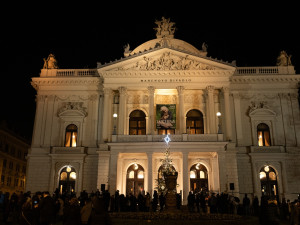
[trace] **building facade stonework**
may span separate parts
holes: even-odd
[[[164,136],[169,133],[171,140],[169,144],[174,167],[178,173],[178,183],[177,192],[181,192],[185,204],[189,191],[228,192],[240,197],[246,193],[252,196],[270,195],[274,197],[294,199],[300,191],[300,169],[298,165],[300,158],[300,122],[298,92],[299,77],[291,63],[268,67],[238,67],[234,64],[207,57],[207,45],[200,50],[184,41],[174,38],[173,23],[163,18],[162,22],[157,20],[157,38],[144,43],[132,50],[127,45],[124,51],[124,58],[105,64],[98,63],[97,69],[62,69],[45,67],[41,70],[40,77],[32,77],[32,85],[37,90],[36,111],[32,143],[28,156],[26,189],[31,192],[47,190],[53,192],[57,187],[62,191],[74,191],[78,193],[83,190],[89,192],[106,189],[113,193],[117,190],[124,195],[138,191],[145,191],[152,194],[156,187],[156,180],[160,174],[161,160],[164,156]]]

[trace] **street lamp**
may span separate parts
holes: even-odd
[[[116,135],[116,118],[118,117],[117,113],[115,113],[113,114],[114,122],[113,135]]]
[[[221,116],[221,112],[217,112],[216,115],[218,118],[218,134],[221,134],[222,133],[221,128],[220,118]]]

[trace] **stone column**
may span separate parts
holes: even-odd
[[[149,101],[148,105],[149,103],[149,113],[148,128],[149,126],[148,130],[148,134],[149,134],[153,135],[154,133],[155,128],[154,124],[155,120],[154,113],[154,96],[155,88],[153,86],[149,86],[148,89]]]
[[[110,88],[104,88],[104,102],[103,119],[103,127],[102,131],[103,135],[103,141],[108,141],[109,137],[110,139],[111,130],[112,112],[112,89]]]
[[[209,115],[207,115],[209,122],[210,129],[210,133],[215,134],[217,133],[216,124],[216,115],[214,101],[214,92],[215,88],[213,86],[209,86],[207,87],[208,101],[208,107]]]
[[[189,192],[189,183],[190,183],[189,179],[189,175],[188,160],[188,152],[183,152],[182,155],[182,161],[183,159],[182,168],[183,185],[183,205],[186,205],[187,203],[187,199]]]
[[[114,195],[116,190],[116,182],[118,178],[117,176],[117,172],[118,156],[119,155],[118,152],[111,152],[110,158],[110,162],[109,167],[110,165],[109,172],[109,193],[110,191],[111,195]]]
[[[153,184],[152,180],[153,182],[152,173],[152,154],[154,153],[150,152],[147,152],[148,166],[148,191],[151,197],[152,195]]]
[[[234,93],[233,95],[234,103],[235,116],[236,132],[237,141],[236,141],[238,145],[241,145],[243,140],[243,134],[242,123],[241,110],[240,95],[238,93]]]
[[[33,130],[32,147],[40,147],[41,145],[41,139],[42,129],[43,117],[42,119],[44,109],[45,97],[44,95],[37,95],[36,98],[36,106],[35,121]]]
[[[124,135],[124,131],[126,115],[126,103],[127,89],[124,87],[120,87],[119,90],[120,95],[119,106],[118,124],[118,135]]]
[[[229,92],[229,88],[227,87],[223,87],[223,91],[225,107],[225,115],[226,137],[225,137],[227,141],[230,140],[232,140],[232,131],[231,114],[230,105]]]
[[[180,130],[180,134],[186,133],[186,124],[185,120],[184,105],[184,90],[185,90],[183,86],[178,86],[177,88],[179,99],[179,116]]]

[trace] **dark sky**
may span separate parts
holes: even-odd
[[[27,138],[31,137],[35,112],[35,91],[30,84],[31,78],[38,76],[44,60],[51,52],[56,56],[59,68],[96,68],[97,62],[105,63],[123,57],[123,46],[129,42],[132,49],[145,42],[155,38],[155,20],[160,20],[162,16],[169,18],[176,24],[175,38],[183,40],[200,49],[203,42],[208,43],[208,56],[230,62],[235,59],[238,66],[275,66],[277,56],[281,50],[285,50],[292,58],[292,62],[296,68],[296,72],[300,71],[300,36],[299,32],[300,22],[296,4],[286,1],[280,3],[272,2],[273,5],[266,6],[250,1],[241,1],[242,4],[231,4],[227,2],[220,5],[213,0],[211,5],[200,1],[180,1],[180,5],[172,0],[169,4],[164,1],[159,2],[151,1],[137,4],[121,3],[115,1],[110,4],[97,3],[79,2],[56,3],[47,1],[43,4],[27,4],[21,5],[14,2],[3,10],[7,13],[1,15],[1,75],[2,81],[1,94],[2,106],[0,112],[0,120],[6,120],[10,126]]]

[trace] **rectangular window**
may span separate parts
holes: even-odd
[[[5,158],[3,161],[3,168],[6,168],[7,162],[7,160]]]
[[[9,169],[13,169],[13,162],[10,162],[9,165]]]
[[[5,181],[5,176],[3,175],[1,175],[1,184],[3,185]]]

